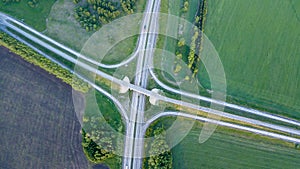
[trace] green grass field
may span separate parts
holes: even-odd
[[[5,5],[3,2],[0,2],[0,11],[10,15],[17,18],[18,19],[24,19],[24,22],[29,25],[38,30],[38,31],[42,31],[46,29],[46,20],[50,12],[52,6],[56,0],[40,0],[37,6],[33,8],[31,7],[27,4],[27,0],[22,0],[21,2],[17,3],[13,3]]]
[[[250,1],[244,0],[208,0],[208,13],[204,32],[216,47],[225,70],[227,81],[227,92],[233,99],[248,105],[259,107],[268,111],[273,111],[279,114],[300,119],[300,56],[300,50],[299,46],[300,42],[300,1],[296,0],[254,0]],[[205,87],[209,88],[208,78],[204,76],[203,65],[200,73],[199,80]]]
[[[187,136],[177,145],[172,149],[173,157],[173,169],[179,169],[183,168],[196,169],[202,168],[209,169],[228,169],[226,168],[234,169],[239,168],[248,169],[273,168],[271,169],[294,168],[299,168],[300,166],[299,159],[300,151],[294,148],[290,148],[280,144],[276,144],[259,140],[259,136],[252,134],[252,136],[256,138],[254,139],[240,132],[238,132],[235,136],[234,131],[226,131],[219,129],[212,135],[209,140],[200,145],[198,141],[201,128],[202,127],[198,126],[193,128]]]
[[[293,144],[276,139],[238,130],[226,128],[219,126],[207,141],[201,144],[199,142],[199,135],[204,123],[195,121],[194,126],[188,133],[187,136],[172,148],[173,166],[172,168],[177,169],[187,168],[190,169],[232,169],[241,168],[246,169],[270,168],[274,169],[289,168],[300,168],[299,158],[300,153],[300,149],[296,149]],[[174,124],[174,120],[186,123],[192,123],[191,120],[183,118],[174,118],[166,117],[158,120],[151,126],[151,130],[164,125],[166,130]],[[172,132],[166,133],[169,145],[174,144],[174,141],[178,139]]]

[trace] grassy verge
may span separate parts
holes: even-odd
[[[136,13],[140,13],[144,12],[145,7],[147,2],[146,0],[137,0],[136,3]]]
[[[80,51],[83,46],[88,39],[94,32],[86,32],[75,19],[74,14],[75,4],[71,1],[61,0],[57,0],[52,7],[52,8],[49,15],[47,25],[47,30],[45,33],[52,38],[63,44],[68,46],[77,51]]]
[[[116,45],[112,47],[108,53],[106,54],[104,59],[103,60],[104,63],[109,64],[114,64],[119,63],[127,58],[132,54],[134,53],[134,50],[136,47],[137,42],[139,34],[125,39],[120,42]],[[146,0],[137,0],[136,3],[136,12],[134,13],[143,13],[145,9],[147,2]],[[137,26],[140,24],[136,24]]]
[[[105,56],[103,59],[103,63],[108,64],[115,64],[119,63],[129,57],[135,52],[134,50],[136,46],[137,40],[139,35],[135,35],[135,36],[130,37],[120,42],[115,46],[113,46]]]
[[[73,2],[69,1],[59,0],[53,5],[47,24],[47,30],[46,34],[58,41],[80,52],[85,44],[90,45],[88,39],[95,37],[101,42],[107,42],[108,40],[103,36],[99,36],[99,34],[104,34],[112,37],[116,36],[115,31],[120,31],[120,27],[117,23],[119,21],[113,22],[118,19],[112,21],[115,25],[109,23],[104,25],[100,28],[99,32],[92,31],[86,32],[75,19],[74,14],[75,16],[74,10],[76,6]],[[115,45],[106,47],[108,48],[112,47],[112,49],[106,54],[102,61],[103,63],[112,64],[121,62],[133,53],[136,46],[137,40],[137,36],[130,37],[119,42]],[[146,2],[147,1],[141,0],[136,1],[136,13],[143,12]],[[139,24],[128,22],[127,25],[131,25],[133,27],[127,29],[133,30],[134,29],[139,29]],[[95,49],[89,49],[91,53],[95,53],[99,52],[99,48]],[[111,27],[111,31],[105,32],[106,26]],[[94,54],[88,55],[90,57],[94,59]],[[99,60],[99,57],[95,58]]]
[[[201,35],[198,30],[202,30],[203,21],[203,7],[206,1],[200,0],[191,0],[187,1],[183,1],[169,2],[168,7],[168,14],[180,17],[186,21],[181,23],[178,19],[178,23],[174,24],[168,24],[165,29],[168,33],[174,31],[174,26],[175,24],[178,30],[177,33],[178,38],[176,39],[169,37],[165,37],[162,35],[158,37],[158,42],[157,44],[158,48],[171,52],[172,54],[177,56],[165,60],[161,63],[164,68],[168,69],[171,74],[183,80],[189,80],[191,76],[195,76],[198,71],[199,59],[198,55],[200,48]],[[163,74],[165,81],[172,81],[168,76]],[[182,69],[184,62],[188,64],[188,69]],[[165,55],[158,52],[157,55]],[[190,26],[194,24],[196,28]],[[191,75],[189,70],[191,70],[193,75]],[[183,6],[186,6],[186,9],[184,10]],[[186,23],[190,23],[190,25],[186,25]],[[160,23],[164,25],[167,23]]]

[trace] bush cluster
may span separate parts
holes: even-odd
[[[146,134],[148,136],[152,136],[153,140],[151,141],[150,145],[146,146],[149,148],[149,157],[145,158],[144,164],[144,168],[155,169],[171,169],[172,167],[172,156],[169,145],[167,144],[166,139],[166,134],[165,130],[163,126],[158,126],[160,127],[155,126],[157,127],[149,128]]]
[[[74,0],[72,1],[76,4],[75,13],[75,18],[86,31],[93,31],[97,30],[103,25],[110,22],[111,21],[118,17],[123,13],[131,14],[134,12],[135,8],[135,0],[122,0],[118,1],[98,0]]]
[[[113,157],[114,155],[112,152],[100,146],[100,144],[96,141],[93,140],[90,135],[83,130],[82,131],[82,144],[84,152],[89,160],[92,162],[96,163],[100,163],[104,161],[109,158]],[[110,146],[112,146],[112,140],[109,138],[104,138],[103,140]]]
[[[118,140],[118,133],[122,132],[123,127],[120,121],[119,122],[115,121],[112,121],[112,119],[105,119],[105,118],[98,115],[97,115],[86,113],[83,122],[84,120],[84,128],[82,131],[82,138],[83,136],[82,145],[85,153],[89,160],[95,163],[100,163],[106,160],[106,159],[114,157],[117,153],[117,148],[121,147],[122,145],[122,140],[120,137]],[[112,128],[111,127],[108,123],[112,123]],[[113,128],[116,128],[116,132]]]
[[[199,56],[202,50],[203,35],[202,33],[204,30],[204,24],[207,11],[207,4],[206,0],[202,0],[195,16],[194,21],[195,26],[194,26],[193,30],[191,30],[193,35],[190,42],[187,57],[187,62],[188,66],[191,70],[194,77],[198,72],[200,60],[200,56]],[[178,42],[176,54],[177,58],[180,59],[182,58],[184,49],[188,49],[184,46],[185,44],[185,39],[181,38]],[[189,6],[188,1],[185,1],[183,6],[182,8],[182,12],[185,13],[188,11]]]

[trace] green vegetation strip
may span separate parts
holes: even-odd
[[[166,131],[165,133],[166,128],[162,125],[157,123],[154,123],[148,128],[146,133],[146,137],[152,137],[151,141],[147,142],[146,145],[146,151],[144,152],[149,152],[149,157],[144,158],[144,168],[148,169],[171,169],[172,167],[172,154],[168,145],[166,141]]]
[[[81,92],[86,93],[90,88],[90,86],[85,82],[67,70],[61,68],[58,64],[54,63],[48,59],[39,54],[29,47],[20,42],[6,34],[2,32],[0,32],[0,43],[1,45],[6,47],[12,51],[13,52],[21,56],[24,60],[28,61],[28,62],[40,67],[45,70],[51,74],[52,74],[66,83],[72,86],[73,89]]]
[[[111,160],[119,162],[113,165],[119,166],[114,168],[120,168],[121,164],[120,158],[117,154],[123,146],[123,142],[124,126],[122,122],[121,117],[117,109],[113,103],[103,95],[98,92],[94,92],[92,90],[86,94],[86,108],[85,113],[83,119],[83,121],[82,138],[83,136],[82,145],[85,153],[87,157],[91,162],[96,163],[106,163]]]

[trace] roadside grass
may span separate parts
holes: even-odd
[[[110,49],[110,50],[105,56],[103,59],[103,63],[110,64],[114,64],[119,63],[129,57],[133,54],[137,44],[138,36],[140,36],[140,34],[138,34],[131,37],[124,39]],[[143,13],[145,9],[147,1],[145,0],[137,0],[136,3],[136,12],[134,13],[140,14],[138,13]],[[140,26],[140,24],[136,24],[142,21],[141,20],[140,18],[137,22],[131,23],[133,22],[129,22],[126,24],[133,24],[131,29],[137,29],[136,33],[137,32],[139,32]],[[122,27],[117,28],[120,29],[122,29]]]
[[[185,44],[180,51],[182,58],[178,58],[176,55],[176,59],[165,59],[162,63],[161,61],[162,66],[169,70],[175,76],[180,77],[184,80],[188,76],[189,72],[188,74],[185,69],[183,72],[182,65],[178,61],[182,59],[185,62],[187,62],[187,57],[189,53],[189,47],[191,39],[193,34],[193,30],[187,30],[191,28],[190,24],[189,26],[185,25],[179,21],[175,24],[167,24],[162,18],[160,25],[165,25],[167,26],[160,26],[164,31],[169,32],[177,32],[176,34],[180,37],[184,37],[186,46]],[[195,16],[199,6],[200,0],[188,0],[189,6],[188,10],[185,14],[182,10],[183,5],[184,1],[182,0],[180,1],[162,1],[162,3],[168,2],[168,5],[162,5],[168,7],[167,13],[171,15],[177,16],[193,24],[195,19]],[[163,35],[159,35],[158,38],[157,48],[165,50],[170,52],[175,55],[178,50],[178,43],[179,39],[175,39],[171,37],[167,37]],[[169,75],[164,75],[163,79],[167,81],[171,81]],[[161,53],[156,51],[156,55],[164,55]],[[171,33],[166,33],[169,34]]]
[[[300,119],[300,85],[300,74],[299,70],[300,64],[300,51],[298,38],[300,34],[298,9],[300,5],[300,1],[292,0],[293,1],[270,0],[237,1],[233,0],[209,0],[207,20],[205,27],[205,33],[212,42],[218,51],[225,70],[227,82],[227,92],[230,96],[229,101],[240,104],[240,100],[245,105],[267,110],[282,115],[298,119]],[[203,68],[199,72],[199,79],[205,88],[209,88],[209,78],[201,75],[204,71],[203,66],[199,66]]]
[[[102,115],[110,126],[115,130],[118,130],[118,126],[122,126],[122,132],[124,132],[124,125],[122,122],[121,116],[113,102],[101,93],[95,90],[95,94],[94,92],[89,92],[86,97],[95,97],[98,108],[101,112]],[[92,108],[96,108],[93,106],[89,107],[88,105],[86,111],[88,116],[95,116],[98,114],[93,114],[97,112],[97,111]],[[93,109],[88,109],[91,108]],[[93,95],[94,94],[96,95]]]
[[[250,133],[219,126],[210,138],[205,142],[201,144],[199,142],[199,136],[203,123],[199,122],[196,122],[193,128],[181,142],[172,148],[173,160],[173,168],[188,168],[192,169],[205,168],[211,169],[218,168],[292,168],[296,168],[300,167],[298,160],[300,154],[299,150],[294,148],[294,145],[286,142]],[[175,118],[168,118],[159,119],[157,124],[159,124],[169,128]],[[183,118],[178,119],[176,120],[191,121]]]
[[[106,164],[109,168],[110,169],[118,169],[122,168],[122,158],[120,157],[113,157],[115,158],[107,159],[105,162],[105,166]]]
[[[103,59],[102,63],[109,64],[116,64],[121,62],[119,61],[122,61],[130,57],[135,51],[137,40],[139,35],[134,35],[134,36],[127,38],[118,43],[115,47],[114,45],[105,56]]]
[[[137,0],[136,3],[136,13],[140,13],[144,12],[146,5],[147,1],[145,0]]]
[[[90,119],[93,117],[100,117],[106,121],[106,124],[99,123],[98,125],[105,125],[106,131],[98,131],[99,132],[104,132],[104,133],[113,131],[118,132],[120,126],[122,126],[121,132],[123,132],[119,134],[124,134],[125,129],[121,119],[121,116],[118,111],[114,104],[105,96],[97,91],[91,90],[90,92],[85,95],[86,99],[86,106],[85,113],[83,119],[83,129],[88,132],[98,132],[90,129],[89,126],[89,121],[84,119]],[[121,157],[117,155],[115,155],[111,158],[107,159],[100,164],[104,164],[107,165],[112,169],[116,169],[121,168]],[[109,136],[107,134],[103,134],[108,136],[105,137],[113,137],[111,136],[113,135]],[[119,146],[118,143],[117,145],[113,145],[115,146]],[[117,147],[117,149],[121,148],[122,147]],[[116,139],[118,138],[114,138],[112,140]]]
[[[46,28],[46,20],[50,12],[52,6],[55,2],[57,0],[43,0],[39,1],[37,6],[33,8],[29,6],[25,0],[20,1],[22,2],[16,3],[11,3],[6,5],[2,2],[0,2],[0,11],[5,13],[20,20],[24,20],[24,22],[39,31],[44,31]]]
[[[81,50],[88,41],[91,36],[98,32],[93,31],[87,32],[81,27],[74,17],[74,12],[75,4],[71,1],[59,0],[53,5],[48,21],[47,26],[47,30],[46,34],[60,42],[80,52]],[[137,35],[135,36],[124,39],[120,42],[114,46],[112,48],[105,56],[102,61],[103,63],[110,64],[118,63],[122,61],[127,58],[133,53],[136,46],[137,40]],[[136,8],[137,13],[143,12],[146,4],[146,0],[138,0],[136,3]],[[141,25],[131,22],[126,24],[132,24],[132,29],[139,29]],[[117,24],[113,30],[115,31],[119,31],[123,28],[118,26]],[[112,31],[110,32],[106,32],[107,36],[116,33]],[[102,51],[93,49],[97,51],[91,51],[97,53]],[[103,39],[102,41],[107,41],[107,39]],[[88,57],[95,58],[88,55]]]
[[[161,0],[160,12],[163,13],[168,13],[169,5],[169,0]]]
[[[180,17],[180,10],[181,4],[184,2],[181,0],[179,1],[171,0],[166,2],[168,2],[168,9],[167,13],[171,15],[174,15]],[[169,37],[165,37],[164,44],[161,49],[163,49],[169,51],[173,53],[175,53],[175,49],[177,45],[177,41],[172,38]],[[174,25],[165,25],[168,23],[160,23],[160,24],[168,26],[166,27],[166,31],[174,31]]]
[[[159,28],[161,33],[169,34],[171,34],[167,32],[174,32],[174,25],[170,24],[168,21],[168,14],[172,15],[179,16],[180,9],[182,1],[183,0],[178,1],[166,0],[162,0],[161,3],[161,7],[160,12],[165,14],[167,15],[160,16],[159,23]],[[156,48],[169,51],[170,52],[175,54],[175,49],[177,45],[177,40],[170,37],[168,37],[162,34],[158,34]],[[162,65],[159,67],[164,67],[168,72],[172,71],[174,65],[174,59],[167,59],[160,63],[158,63]],[[158,60],[162,58],[163,52],[164,51],[159,50],[155,50],[154,60]],[[173,79],[167,75],[166,80],[168,80]]]
[[[58,0],[53,6],[49,15],[46,34],[51,37],[63,44],[76,50],[80,52],[81,49],[85,43],[88,39],[94,32],[86,32],[75,19],[74,14],[75,4],[71,1],[62,0]]]
[[[167,14],[168,14],[169,4],[169,0],[161,0],[160,9],[160,13]],[[159,34],[157,37],[156,48],[163,49],[165,40],[165,36]],[[159,28],[160,32],[165,32],[166,30],[166,25],[162,19],[160,15],[159,24]],[[164,31],[161,31],[162,30]]]
[[[40,68],[25,61],[20,57],[10,52],[5,48],[1,46],[0,53],[0,110],[0,133],[4,136],[0,139],[0,143],[1,156],[0,160],[1,168],[68,168],[73,165],[76,168],[88,168],[89,164],[82,150],[80,128],[81,130],[80,120],[75,113],[72,98],[72,90],[70,86]],[[78,99],[84,99],[78,92]]]

